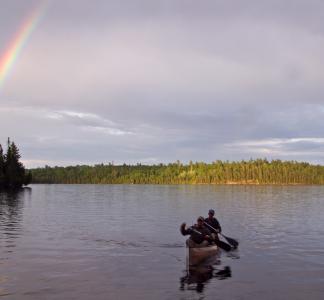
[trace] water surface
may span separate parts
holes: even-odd
[[[129,185],[33,185],[16,193],[0,193],[0,296],[5,299],[219,299],[322,299],[324,294],[324,231],[323,226],[324,204],[324,186],[185,186]],[[188,274],[186,267],[185,237],[179,234],[179,225],[184,222],[191,226],[198,215],[206,215],[210,208],[214,209],[225,234],[240,240],[239,250],[228,254],[223,251],[213,264],[204,269]]]

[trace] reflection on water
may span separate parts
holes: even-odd
[[[234,249],[234,250],[227,252],[226,251],[226,256],[231,259],[240,259],[240,257],[238,249]]]
[[[229,279],[232,275],[231,267],[227,266],[223,268],[216,268],[215,265],[210,265],[202,265],[195,267],[191,267],[186,270],[186,275],[180,278],[180,290],[184,291],[185,289],[190,290],[195,289],[198,293],[202,293],[206,284],[213,278],[220,280]]]
[[[110,299],[154,300],[189,299],[266,299],[322,300],[324,292],[324,239],[323,219],[324,209],[324,187],[275,187],[217,186],[91,185],[33,185],[31,190],[25,189],[15,193],[0,193],[0,298],[13,300],[74,299],[82,300],[89,299],[103,300]],[[195,269],[188,269],[183,273],[186,266],[185,237],[179,234],[178,226],[183,222],[189,224],[197,216],[206,212],[214,207],[225,233],[240,241],[239,249],[217,256],[217,261]]]
[[[180,291],[190,290],[194,290],[198,293],[203,293],[206,284],[208,284],[213,278],[220,280],[228,279],[232,276],[232,272],[230,266],[221,266],[222,262],[221,257],[222,252],[208,258],[208,259],[198,265],[194,266],[189,263],[189,258],[187,254],[187,258],[185,275],[180,278]],[[236,251],[225,252],[227,258],[235,259],[239,259],[238,250],[234,250]]]
[[[16,190],[15,191],[3,192],[0,193],[0,236],[1,246],[8,248],[7,252],[12,252],[10,249],[15,247],[15,238],[19,237],[22,226],[22,217],[23,203],[24,205],[23,199],[25,195],[31,193],[31,189],[27,188]]]
[[[17,190],[5,192],[0,192],[0,244],[2,249],[3,247],[3,252],[8,255],[12,254],[16,246],[16,240],[21,234],[22,229],[22,225],[24,198],[26,195],[30,197],[31,189],[27,188]],[[8,278],[7,274],[3,274],[3,270],[1,270],[0,277],[0,284],[3,285],[8,283]],[[2,297],[11,295],[6,288],[2,287],[0,289],[0,296]],[[9,258],[5,255],[0,257],[0,264],[4,265],[6,260]]]

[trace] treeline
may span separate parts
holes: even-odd
[[[19,160],[21,156],[20,156],[18,148],[14,142],[10,142],[10,140],[8,137],[7,150],[5,154],[2,147],[0,143],[0,189],[10,189],[19,188],[23,185],[28,185],[31,181],[31,172],[26,172],[26,171],[23,165]]]
[[[94,184],[324,184],[324,166],[316,165],[312,165],[304,162],[258,159],[254,160],[236,162],[222,161],[217,161],[208,164],[201,162],[183,164],[178,161],[176,163],[153,165],[116,165],[110,164],[106,165],[102,164],[91,166],[81,165],[65,167],[49,167],[32,169],[33,183],[41,183]]]

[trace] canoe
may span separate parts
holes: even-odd
[[[189,264],[192,265],[197,265],[216,255],[218,252],[219,248],[215,245],[209,245],[211,246],[203,247],[188,247],[189,251]]]

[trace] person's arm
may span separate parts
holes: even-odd
[[[180,227],[180,230],[181,234],[185,236],[186,235],[188,235],[192,233],[192,230],[189,228],[186,229],[186,223],[182,223]]]
[[[211,236],[211,231],[209,229],[205,227],[203,231],[203,235],[205,240],[210,240]]]
[[[219,234],[220,233],[221,233],[222,230],[220,224],[216,218],[215,219],[216,223],[215,221],[216,225],[217,226],[215,226]]]
[[[204,234],[210,236],[211,234],[211,230],[210,232],[209,228],[205,227],[204,230]]]
[[[210,221],[207,217],[205,220],[205,227],[212,233],[216,233],[220,232],[218,231],[219,225],[218,221],[214,218],[211,220]]]

